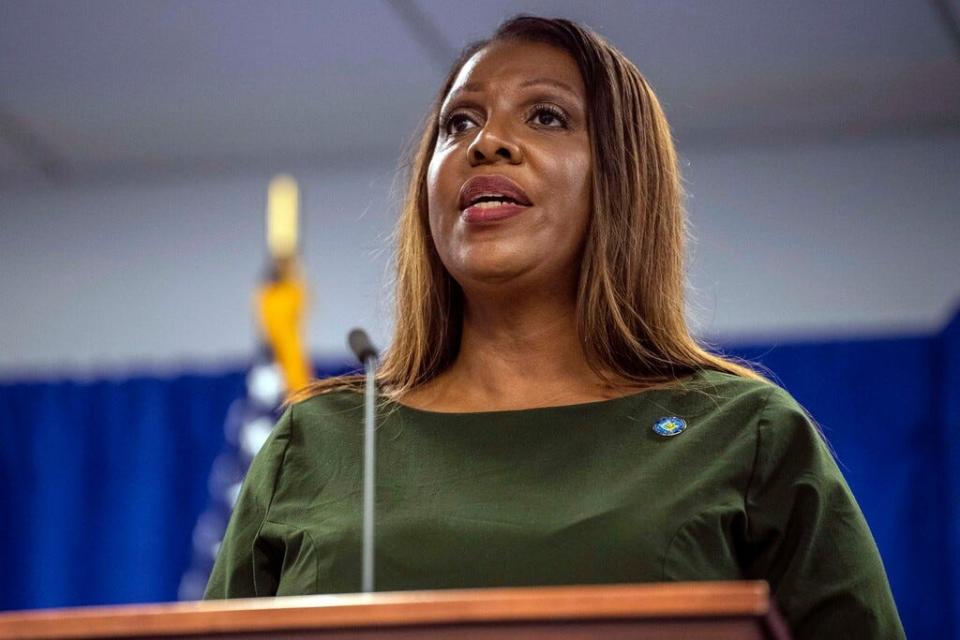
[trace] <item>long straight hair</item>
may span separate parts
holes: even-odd
[[[697,370],[710,369],[761,380],[761,375],[741,364],[706,351],[691,335],[684,316],[684,247],[687,233],[680,174],[669,126],[655,94],[635,65],[613,46],[590,29],[570,21],[521,15],[504,22],[489,39],[466,46],[451,68],[422,125],[419,142],[412,152],[406,193],[396,230],[395,279],[395,332],[377,375],[381,390],[388,398],[397,398],[439,375],[454,362],[459,349],[464,307],[462,289],[443,266],[430,236],[428,222],[427,172],[437,139],[439,110],[461,68],[476,52],[497,41],[523,41],[543,43],[559,48],[574,58],[585,83],[592,154],[592,213],[585,242],[577,293],[577,327],[590,367],[603,378],[614,376],[639,384],[669,383]],[[294,402],[332,390],[357,387],[363,380],[358,376],[342,376],[313,382],[290,398]]]

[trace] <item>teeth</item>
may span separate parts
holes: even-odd
[[[483,208],[492,208],[508,204],[508,201],[502,200],[488,200],[475,203],[472,207]]]

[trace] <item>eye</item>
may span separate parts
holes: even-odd
[[[541,126],[551,128],[567,128],[567,116],[559,108],[552,105],[542,104],[544,105],[537,105],[533,108],[530,120]]]
[[[448,135],[455,135],[464,132],[476,124],[469,116],[463,113],[455,113],[446,115],[441,118],[440,126],[443,132]]]

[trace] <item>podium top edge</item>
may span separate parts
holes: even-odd
[[[610,585],[562,586],[391,592],[297,596],[210,601],[87,607],[0,613],[0,638],[42,639],[55,638],[125,638],[279,631],[332,628],[591,619],[709,618],[728,617],[764,618],[772,612],[768,583],[760,581],[732,582],[689,582]]]

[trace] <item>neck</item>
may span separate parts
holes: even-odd
[[[488,296],[465,296],[463,325],[459,353],[453,365],[407,402],[421,408],[451,411],[478,411],[527,408],[592,401],[622,395],[625,391],[606,384],[590,367],[577,331],[575,294],[549,295],[546,291],[535,295],[528,291],[525,295],[494,299]]]

